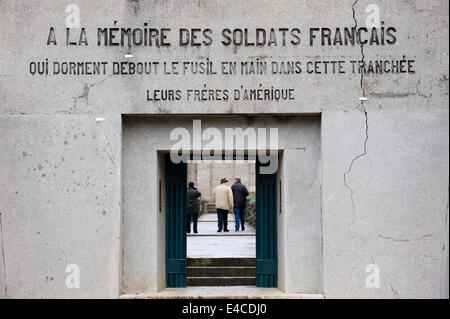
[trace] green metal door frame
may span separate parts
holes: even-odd
[[[187,283],[186,273],[187,268],[186,235],[185,223],[186,219],[186,193],[187,163],[174,164],[170,158],[170,154],[165,155],[165,165],[166,237],[166,288],[186,287]],[[259,169],[263,165],[257,158],[256,163],[256,279],[256,287],[278,287],[277,221],[277,173],[271,174],[260,174]]]
[[[256,253],[256,283],[257,287],[264,287],[266,288],[278,286],[278,268],[277,235],[277,173],[271,174],[260,174],[260,167],[267,165],[261,164],[257,157],[256,164]]]
[[[166,217],[166,288],[186,287],[187,282],[186,273],[187,266],[186,263],[186,231],[185,227],[186,223],[186,193],[187,163],[174,164],[170,158],[170,154],[166,154],[165,159],[165,195],[166,207],[165,211]]]

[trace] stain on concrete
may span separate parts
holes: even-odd
[[[421,80],[419,79],[416,84],[414,89],[411,90],[406,92],[384,91],[386,92],[377,92],[373,90],[369,91],[367,95],[370,97],[383,99],[384,98],[390,98],[395,99],[406,98],[412,96],[418,96],[424,98],[430,98],[432,95],[432,93],[426,94],[422,92],[420,88]],[[366,88],[370,88],[371,86],[372,85],[366,84]]]
[[[84,83],[83,86],[83,91],[81,95],[76,96],[72,98],[74,100],[74,104],[70,111],[69,112],[73,109],[77,107],[78,100],[85,100],[86,105],[90,104],[89,103],[89,96],[90,86],[86,83]]]
[[[128,0],[128,2],[130,5],[132,9],[135,16],[137,16],[140,9],[140,0]]]
[[[117,164],[116,163],[116,158],[113,153],[112,151],[109,143],[107,143],[106,146],[106,152],[109,158],[113,165]]]

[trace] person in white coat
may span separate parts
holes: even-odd
[[[213,197],[215,200],[215,204],[217,212],[218,220],[218,232],[229,232],[228,227],[228,212],[233,210],[233,194],[230,186],[228,186],[228,180],[225,178],[223,178],[220,185],[215,188],[213,193]]]

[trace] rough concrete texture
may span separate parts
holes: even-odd
[[[356,159],[350,168],[351,161],[362,153],[366,130],[361,114],[330,113],[323,116],[322,126],[323,192],[323,219],[324,293],[327,297],[390,298],[439,298],[445,296],[446,274],[445,265],[448,257],[447,244],[448,195],[445,191],[448,187],[448,118],[439,113],[391,113],[387,115],[381,112],[370,114],[367,133],[366,154]],[[380,275],[380,289],[365,289],[366,267],[371,264],[378,264]],[[350,133],[343,128],[353,126],[357,131]],[[342,153],[343,148],[348,152]]]
[[[1,116],[0,131],[2,138],[0,142],[1,190],[0,200],[3,260],[2,293],[9,297],[33,298],[70,297],[116,297],[119,283],[120,219],[120,142],[121,134],[120,117],[111,117],[102,122],[96,122],[95,117],[82,115],[68,117],[63,115],[16,115],[12,116]],[[69,289],[65,287],[66,267],[71,264],[77,264],[80,269],[80,289]]]
[[[0,1],[0,230],[1,234],[0,297],[13,298],[100,297],[117,298],[123,292],[141,291],[154,294],[164,289],[164,217],[157,210],[157,182],[163,171],[156,150],[167,148],[169,136],[132,131],[122,140],[121,114],[200,114],[321,113],[320,138],[308,139],[319,149],[320,163],[309,163],[305,167],[322,169],[310,183],[321,188],[321,216],[305,202],[295,202],[306,195],[299,192],[298,182],[283,184],[283,211],[279,217],[279,285],[282,292],[303,293],[309,289],[330,298],[448,298],[448,166],[449,162],[448,81],[448,6],[448,0],[364,0],[284,1],[254,0],[95,1],[79,0],[81,24],[88,31],[89,45],[85,47],[65,46],[66,3],[55,0]],[[82,76],[33,76],[28,73],[30,61],[125,61],[126,47],[97,47],[97,28],[119,26],[142,27],[144,22],[158,28],[243,28],[300,27],[305,37],[309,27],[346,27],[363,25],[367,15],[365,8],[372,3],[378,4],[382,21],[397,28],[397,44],[388,46],[300,46],[246,48],[220,45],[180,48],[175,45],[168,48],[132,47],[133,61],[211,60],[216,61],[318,59],[401,59],[404,55],[416,61],[414,74],[346,75],[190,76]],[[147,102],[146,89],[202,88],[206,83],[208,88],[223,88],[268,86],[295,87],[295,101],[264,102],[224,101],[186,103],[182,101]],[[283,163],[281,174],[295,174],[302,141],[292,144],[281,140],[282,149],[291,148],[292,158]],[[153,186],[140,189],[133,195],[136,201],[124,209],[120,198],[130,195],[122,187],[134,178],[136,187],[145,178],[150,178]],[[79,264],[81,273],[80,289],[68,289],[65,285],[67,264]],[[376,263],[380,273],[380,288],[366,289],[366,267]],[[138,153],[135,159],[121,160],[124,148],[136,151],[144,145],[153,152]],[[291,222],[302,224],[304,217],[320,224],[302,232],[290,227]],[[55,27],[59,46],[46,46],[50,26]],[[155,121],[151,123],[153,133],[165,125]],[[297,242],[306,238],[312,242],[309,246]],[[220,32],[216,31],[212,40],[219,41]],[[311,271],[308,276],[299,276],[304,269]],[[131,269],[136,277],[131,278],[125,269]],[[287,140],[295,142],[295,133]],[[177,41],[174,32],[169,39]],[[107,119],[97,123],[96,117]]]

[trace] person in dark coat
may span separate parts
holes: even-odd
[[[194,182],[189,182],[186,196],[187,202],[186,211],[187,209],[186,222],[186,229],[187,233],[191,233],[191,221],[193,218],[193,229],[194,233],[198,233],[197,226],[199,210],[200,205],[199,204],[199,198],[201,194],[194,186]]]
[[[245,218],[244,213],[245,215],[246,198],[249,194],[249,193],[245,185],[242,184],[240,178],[235,178],[235,182],[231,187],[233,194],[234,203],[235,225],[235,230],[239,232],[240,225],[243,232],[245,228],[244,222]]]

